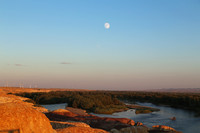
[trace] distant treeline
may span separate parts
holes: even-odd
[[[127,109],[126,108],[125,104],[120,101],[129,101],[133,103],[134,102],[151,102],[149,103],[168,105],[172,107],[187,109],[192,110],[196,112],[200,112],[200,94],[198,93],[178,93],[156,92],[149,92],[117,91],[81,91],[77,92],[67,91],[62,92],[56,91],[58,92],[38,93],[26,93],[16,94],[18,95],[30,98],[33,100],[38,104],[47,104],[64,103],[68,103],[68,106],[80,108],[85,109],[92,112],[99,113],[112,113],[116,111],[123,110]]]
[[[187,109],[192,110],[198,112],[200,111],[200,93],[183,93],[159,92],[111,92],[112,96],[114,96],[118,98],[118,99],[131,101],[134,102],[138,101],[141,102],[150,102],[150,103],[166,105],[177,108]]]

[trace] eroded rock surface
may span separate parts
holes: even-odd
[[[11,103],[1,103],[0,106],[0,131],[3,130],[11,130],[15,129],[20,131],[20,133],[54,133],[55,131],[50,124],[50,122],[46,116],[42,113],[24,104],[17,103],[13,103],[9,102]]]
[[[22,97],[9,94],[1,93],[0,91],[0,104],[5,103],[11,103],[20,104],[24,104],[25,106],[29,106],[29,107],[37,110],[41,112],[48,112],[48,110],[46,108],[42,107],[38,107],[38,106],[36,107],[33,103],[29,102],[26,101],[32,101],[28,98]]]
[[[130,126],[132,127],[123,128],[119,130],[115,129],[113,129],[109,132],[114,133],[148,133],[148,128],[144,126]]]
[[[64,109],[57,109],[59,110],[55,110],[51,112],[51,113],[60,115],[73,117],[78,116],[78,115],[74,113]]]
[[[63,122],[55,121],[51,121],[51,126],[52,124],[53,129],[61,129],[69,127],[91,127],[87,124],[82,122]]]
[[[75,114],[77,112],[68,112],[69,110],[57,110],[52,112],[46,113],[46,115],[50,120],[55,121],[74,121],[83,122],[89,125],[94,128],[98,128],[103,129],[109,131],[114,128],[117,129],[119,129],[129,127],[135,125],[135,122],[133,120],[126,118],[114,118],[102,117],[98,117],[94,115],[86,114],[83,115]]]
[[[65,122],[51,121],[51,124],[55,130],[59,133],[108,133],[107,131],[100,129],[91,128],[88,124],[81,122]]]
[[[175,129],[168,126],[162,125],[156,125],[152,126],[152,127],[149,131],[149,133],[181,133],[183,132],[177,131]]]
[[[85,112],[87,111],[86,110],[74,108],[70,107],[66,107],[66,111],[67,110],[74,113],[78,115],[83,115],[87,116],[89,114]]]
[[[107,133],[109,132],[99,129],[97,129],[85,127],[70,127],[68,128],[55,130],[58,132],[56,133]]]

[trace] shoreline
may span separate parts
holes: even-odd
[[[104,128],[105,124],[108,125],[109,125],[109,123],[113,125],[113,127],[106,127],[110,130],[108,131],[111,131],[111,128],[115,129],[119,131],[122,129],[126,128],[131,129],[132,125],[135,128],[139,128],[141,125],[143,129],[143,124],[139,122],[140,123],[133,124],[133,122],[130,123],[132,123],[130,126],[129,121],[132,119],[122,118],[103,118],[92,115],[85,116],[87,117],[80,115],[80,116],[74,113],[72,112],[70,113],[75,114],[75,116],[72,117],[66,116],[65,112],[61,112],[63,113],[59,115],[48,116],[49,119],[54,118],[52,119],[59,120],[60,118],[60,122],[61,121],[65,119],[66,120],[70,120],[70,119],[74,121],[79,122],[84,121],[82,120],[86,119],[86,124],[92,125],[93,128],[98,128],[98,126],[101,126],[96,123],[96,121],[101,123],[102,124],[100,129]],[[152,108],[150,107],[135,105],[127,105],[125,106],[134,109],[152,110]],[[27,98],[22,97],[13,95],[14,94],[9,94],[5,93],[5,96],[8,97],[13,97],[15,99],[16,97],[21,98],[21,102],[27,104]],[[28,102],[28,104],[31,104],[30,108],[33,108],[35,104]],[[90,122],[93,122],[93,126],[92,123],[87,123],[89,119]],[[44,114],[50,113],[49,111]],[[98,125],[97,127],[94,125]],[[77,117],[75,117],[76,115],[77,115]],[[148,130],[150,130],[149,127]],[[37,108],[39,107],[34,107]],[[123,111],[122,109],[121,111]],[[96,120],[97,119],[99,120]]]

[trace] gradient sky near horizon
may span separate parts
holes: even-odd
[[[10,86],[18,86],[23,83],[25,87],[33,86],[51,88],[107,89],[129,90],[140,89],[175,88],[200,88],[200,0],[83,0],[0,0],[0,86],[7,84]],[[110,23],[110,28],[106,29],[103,25],[107,22]]]

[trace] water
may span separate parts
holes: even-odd
[[[44,105],[40,105],[42,106],[50,111],[56,110],[59,109],[65,109],[67,105],[67,103],[62,103],[60,104],[52,104]]]
[[[125,118],[128,118],[133,120],[136,122],[141,122],[145,125],[149,127],[151,127],[154,125],[164,125],[169,126],[179,131],[181,131],[184,133],[199,133],[200,131],[200,117],[195,117],[195,115],[193,112],[185,110],[179,109],[163,106],[159,106],[149,103],[137,103],[140,105],[152,107],[160,109],[160,111],[146,114],[135,114],[134,110],[130,110],[122,112],[111,114],[113,115],[95,114],[95,115],[103,117]],[[170,118],[175,116],[177,120],[173,121]]]
[[[160,106],[154,105],[150,103],[138,103],[141,105],[157,108],[161,109],[160,110],[160,111],[147,114],[142,114],[136,115],[133,117],[129,117],[135,121],[139,121],[150,127],[154,125],[164,125],[169,126],[176,129],[176,130],[181,131],[184,133],[199,133],[200,131],[200,119],[199,117],[195,117],[195,113],[190,111],[180,109],[170,108],[172,107]],[[175,116],[176,118],[175,122],[174,120],[173,122],[170,118]]]
[[[115,113],[111,115],[99,114],[94,114],[101,117],[126,118],[128,118],[133,120],[136,122],[141,122],[145,125],[149,127],[151,127],[154,125],[164,125],[169,126],[179,131],[181,131],[184,133],[199,133],[200,131],[200,117],[195,117],[195,114],[192,112],[185,110],[179,109],[163,106],[159,106],[149,103],[137,103],[140,105],[152,107],[161,109],[159,110],[161,111],[145,114],[135,114],[135,110],[133,109],[122,112]],[[67,104],[54,104],[50,105],[41,105],[50,110],[60,109],[64,109]],[[177,120],[173,121],[170,118],[175,116]],[[95,113],[90,113],[93,114]]]

